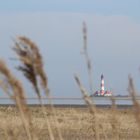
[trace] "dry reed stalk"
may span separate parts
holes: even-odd
[[[83,22],[83,39],[84,43],[83,48],[83,54],[84,54],[87,66],[88,73],[89,83],[90,91],[92,95],[93,91],[93,82],[92,77],[93,75],[92,70],[92,66],[91,61],[89,57],[88,51],[87,38],[87,29],[86,24],[87,23]]]
[[[81,83],[79,77],[77,76],[75,76],[75,79],[78,85],[83,96],[84,101],[85,101],[89,108],[89,110],[92,116],[92,129],[94,133],[95,140],[99,140],[99,128],[96,115],[96,108],[88,94],[88,93]]]
[[[119,131],[120,127],[119,129],[120,123],[118,122],[117,115],[117,107],[115,101],[115,97],[113,96],[111,96],[112,107],[111,110],[112,108],[111,122],[112,129],[113,135],[114,140],[120,140],[120,129]]]
[[[22,85],[12,74],[6,65],[4,61],[0,60],[0,77],[2,82],[0,83],[3,83],[2,86],[0,85],[5,92],[6,92],[8,96],[10,96],[11,99],[13,99],[17,106],[20,112],[22,122],[28,138],[30,140],[32,140],[32,137],[30,129],[31,124],[31,120],[29,115],[29,111],[27,105],[25,97],[25,95]],[[6,88],[3,88],[4,87]],[[6,89],[8,90],[5,90]],[[10,92],[7,92],[8,91]]]
[[[106,130],[102,124],[99,124],[100,130],[101,128],[101,133],[104,140],[108,140],[105,130]]]
[[[53,118],[55,122],[57,130],[59,137],[60,140],[63,140],[56,116],[54,108],[52,104],[51,99],[49,92],[48,85],[48,80],[43,68],[43,64],[42,57],[36,44],[34,43],[29,39],[25,37],[20,37],[18,38],[19,42],[15,42],[15,45],[14,49],[17,54],[22,65],[18,67],[19,70],[23,72],[26,77],[32,84],[35,89],[36,92],[40,101],[40,103],[42,107],[42,111],[45,116],[45,111],[44,106],[41,99],[41,95],[39,87],[40,87],[39,84],[38,80],[40,80],[40,83],[43,90],[46,96],[49,100],[49,103],[51,107],[51,110],[53,114]],[[52,129],[49,121],[47,117],[46,120],[47,118],[48,129],[50,134],[50,138],[53,140],[54,138]]]
[[[140,132],[140,107],[138,102],[136,98],[136,93],[134,85],[133,80],[131,76],[129,76],[129,84],[128,89],[129,93],[132,98],[134,109],[133,107],[134,111],[134,113],[139,129]]]

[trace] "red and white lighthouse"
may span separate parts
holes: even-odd
[[[91,98],[93,96],[105,97],[106,96],[112,96],[112,92],[107,90],[106,92],[105,90],[104,81],[104,77],[102,73],[101,78],[100,91],[96,91],[92,96],[91,94]]]
[[[104,83],[104,77],[102,73],[101,78],[101,82],[100,89],[101,87],[100,91],[100,95],[104,96],[103,95],[105,94]]]

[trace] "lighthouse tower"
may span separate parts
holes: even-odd
[[[104,96],[105,92],[104,85],[104,77],[102,73],[101,78],[101,82],[100,89],[101,87],[100,91],[100,95],[103,96]]]

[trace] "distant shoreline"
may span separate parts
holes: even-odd
[[[81,104],[54,104],[53,106],[57,108],[87,108],[87,105]],[[119,109],[128,109],[133,107],[133,105],[117,105],[115,106]],[[107,105],[96,105],[97,108],[111,108],[111,105],[109,104],[105,104]],[[16,107],[16,105],[14,104],[0,104],[0,107]],[[40,105],[38,104],[28,104],[29,107],[40,107]],[[46,107],[47,107],[51,106],[48,104],[43,105]]]

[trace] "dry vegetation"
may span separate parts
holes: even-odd
[[[11,106],[7,107],[0,107],[0,140],[91,140],[89,139],[98,140],[135,140],[140,139],[140,110],[139,105],[136,99],[136,93],[133,82],[133,78],[129,77],[129,88],[128,90],[133,99],[134,107],[128,110],[118,110],[116,107],[114,98],[112,98],[112,107],[109,109],[102,109],[96,108],[91,99],[87,91],[82,84],[78,75],[75,76],[75,79],[80,90],[82,94],[84,100],[87,105],[87,108],[55,108],[51,103],[51,97],[49,92],[48,83],[48,79],[43,67],[42,57],[36,44],[29,39],[25,37],[18,37],[14,42],[14,50],[17,56],[17,58],[20,64],[17,68],[20,72],[22,72],[27,79],[31,84],[37,96],[40,103],[40,107],[29,107],[26,100],[27,95],[24,90],[22,83],[13,75],[4,61],[0,59],[0,86],[4,93],[11,98],[14,102],[16,106],[14,107]],[[83,34],[84,40],[84,53],[87,65],[89,80],[90,90],[93,91],[92,82],[92,68],[87,49],[87,31],[85,23],[84,24]],[[41,96],[44,95],[49,99],[48,107],[44,106]]]
[[[102,140],[112,140],[116,139],[114,135],[114,133],[118,133],[116,134],[119,135],[119,139],[124,140],[137,140],[140,138],[139,135],[139,129],[137,125],[137,123],[132,110],[115,110],[117,111],[116,116],[118,122],[115,122],[113,118],[112,117],[112,109],[97,109],[96,113],[98,125],[99,125],[98,129],[99,139]],[[57,108],[56,111],[57,118],[59,125],[59,129],[61,130],[62,136],[64,140],[86,140],[95,139],[93,130],[92,128],[94,127],[92,123],[92,115],[87,109],[61,108]],[[0,139],[5,140],[3,139],[22,140],[27,140],[27,139],[18,110],[14,107],[0,107]],[[34,126],[34,130],[33,130],[36,136],[36,139],[42,140],[46,140],[50,139],[49,137],[49,133],[47,125],[46,117],[47,117],[50,121],[55,139],[58,140],[58,135],[56,129],[55,124],[52,120],[53,115],[47,107],[46,106],[45,110],[47,113],[45,118],[43,115],[40,108],[41,107],[30,107],[31,114],[33,126]],[[114,126],[118,127],[119,133],[115,132],[114,131]]]

